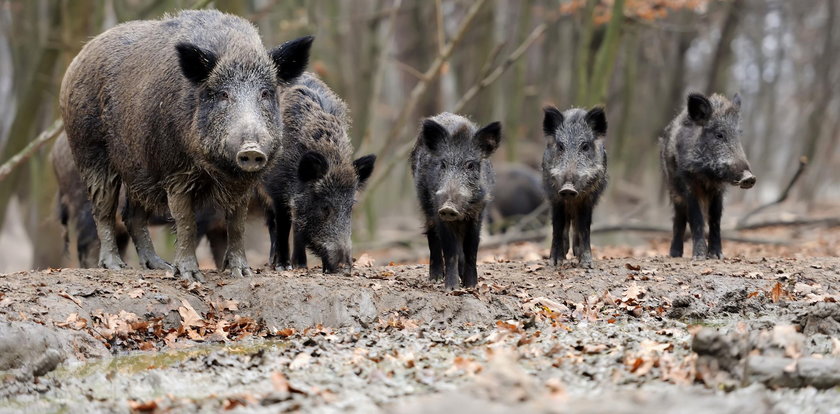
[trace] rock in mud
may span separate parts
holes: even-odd
[[[803,334],[809,336],[816,334],[823,334],[835,337],[840,336],[840,303],[832,302],[817,302],[800,312],[794,322],[800,326]]]
[[[840,385],[840,359],[832,358],[813,358],[809,357],[796,359],[792,358],[756,356],[751,356],[747,359],[744,380],[746,384],[758,382],[772,388],[796,388],[810,386],[819,389],[829,389]]]
[[[28,322],[0,322],[0,371],[12,371],[19,378],[30,378],[44,375],[53,370],[62,362],[69,357],[74,357],[77,350],[85,356],[103,356],[108,355],[108,351],[97,341],[88,335],[81,332],[56,329],[51,329],[45,326]]]

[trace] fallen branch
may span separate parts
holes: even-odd
[[[809,219],[802,219],[783,221],[785,220],[777,220],[755,223],[736,227],[736,230],[754,230],[763,228],[778,227],[816,226],[819,226],[829,228],[840,226],[840,217],[827,217],[829,218]]]
[[[787,186],[777,199],[769,203],[760,206],[744,215],[738,222],[735,229],[743,229],[748,219],[760,212],[772,206],[782,203],[788,198],[790,191],[803,174],[808,164],[808,159],[805,155],[799,158],[799,165]]]
[[[0,181],[2,181],[10,175],[12,171],[24,162],[31,158],[34,153],[50,141],[58,136],[63,131],[63,121],[57,120],[46,130],[42,132],[22,150],[13,156],[0,167]]]

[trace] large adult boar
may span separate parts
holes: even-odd
[[[65,251],[69,250],[71,235],[75,240],[78,265],[83,268],[97,267],[100,245],[92,212],[92,207],[81,176],[76,166],[65,134],[60,134],[49,154],[58,185],[57,201],[58,217],[64,229]],[[227,242],[227,233],[223,213],[215,208],[208,206],[196,212],[196,236],[199,240],[203,237],[207,237],[214,261],[220,270],[223,266]],[[122,218],[128,214],[125,191],[120,194],[115,238],[121,257],[125,257],[125,252],[130,238]],[[172,217],[167,216],[154,215],[149,218],[149,225],[170,225]]]
[[[607,157],[605,143],[607,128],[606,116],[602,108],[596,107],[588,111],[576,107],[561,113],[557,108],[549,106],[544,109],[543,130],[547,141],[542,163],[544,189],[551,203],[552,217],[552,245],[550,253],[550,260],[555,266],[564,260],[570,246],[570,233],[572,233],[571,247],[581,266],[592,267],[590,236],[590,229],[594,208],[607,184]]]
[[[327,273],[335,272],[344,266],[348,269],[352,266],[351,219],[356,193],[361,190],[373,171],[376,157],[368,154],[353,161],[353,150],[348,133],[350,121],[346,104],[321,81],[312,74],[306,73],[280,97],[284,123],[283,150],[277,163],[264,178],[265,188],[271,202],[268,211],[268,223],[271,240],[270,265],[279,270],[294,267],[307,268],[306,252],[307,248],[321,258],[323,271]],[[291,263],[289,256],[289,231],[294,228],[294,248]]]
[[[698,93],[691,93],[687,99],[687,106],[666,128],[660,140],[661,163],[674,208],[673,235],[670,252],[671,257],[681,257],[683,253],[683,242],[686,224],[690,225],[693,242],[693,259],[723,258],[721,243],[720,224],[723,207],[723,197],[727,183],[746,189],[751,188],[756,182],[740,141],[740,118],[741,98],[736,93],[731,101],[722,95],[714,94],[710,98]],[[708,246],[705,237],[705,225],[704,214],[708,216],[709,229],[708,236]]]
[[[481,227],[485,212],[485,207],[489,200],[494,180],[492,165],[489,158],[498,147],[501,139],[501,123],[494,122],[480,128],[463,116],[449,113],[443,113],[424,120],[411,155],[411,168],[420,204],[425,217],[425,225],[430,254],[430,280],[438,280],[445,274],[445,289],[455,289],[460,282],[466,287],[476,287],[478,278],[476,263]]]
[[[147,220],[150,214],[161,214],[168,207],[174,219],[177,235],[174,271],[185,279],[202,279],[195,254],[196,238],[195,210],[207,204],[224,209],[229,242],[224,264],[235,278],[251,274],[244,254],[243,233],[248,201],[265,167],[274,161],[279,150],[282,126],[277,96],[278,86],[293,80],[305,69],[312,37],[300,38],[267,52],[254,26],[242,18],[213,11],[186,11],[161,20],[128,22],[117,26],[92,39],[72,62],[62,82],[60,103],[70,147],[90,197],[100,245],[99,265],[113,270],[125,267],[115,240],[115,217],[121,184],[127,189],[129,215],[124,220],[139,253],[141,266],[156,269],[173,268],[156,254],[147,231]]]

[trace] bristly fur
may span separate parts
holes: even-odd
[[[371,156],[356,161],[371,163],[360,175],[352,157],[354,152],[349,136],[350,120],[346,104],[330,88],[311,73],[305,73],[280,97],[284,124],[283,151],[275,167],[263,180],[272,205],[269,212],[268,223],[272,239],[271,263],[275,268],[306,267],[306,247],[322,259],[324,271],[334,272],[342,264],[351,265],[351,216],[356,194],[370,174],[375,157]],[[294,227],[295,249],[290,263],[288,241],[289,227]]]
[[[430,278],[435,281],[445,274],[445,287],[452,290],[461,282],[469,288],[477,284],[476,257],[481,226],[494,182],[493,168],[489,158],[498,147],[501,137],[501,126],[497,121],[480,129],[465,117],[449,113],[443,113],[424,120],[411,155],[411,167],[419,202],[425,218],[425,224],[431,257]],[[443,219],[441,214],[454,215]]]
[[[708,98],[701,94],[693,93],[687,97],[687,105],[665,129],[660,139],[660,151],[661,165],[674,207],[674,220],[673,237],[670,252],[671,256],[680,257],[683,253],[683,239],[687,222],[691,228],[694,248],[693,253],[694,258],[721,258],[720,222],[723,206],[723,198],[727,183],[752,186],[755,180],[740,141],[740,99],[737,95],[731,100],[717,93]],[[708,215],[709,229],[708,246],[705,239],[705,222],[704,215]],[[745,181],[744,176],[753,177]]]

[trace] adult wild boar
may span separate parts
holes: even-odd
[[[288,269],[292,266],[303,268],[307,266],[306,251],[307,247],[321,258],[324,273],[332,273],[345,265],[348,269],[352,266],[351,217],[356,193],[361,190],[374,169],[375,155],[368,155],[352,160],[353,150],[348,133],[350,122],[346,105],[329,87],[310,73],[305,73],[281,97],[282,116],[284,120],[283,151],[274,167],[264,178],[265,190],[270,199],[267,221],[271,238],[270,265],[276,269]],[[289,232],[294,227],[294,248],[291,263],[289,256]]]
[[[295,79],[306,67],[312,37],[293,40],[267,52],[254,26],[242,18],[213,11],[186,11],[158,20],[128,22],[115,27],[92,39],[72,62],[61,84],[60,103],[71,150],[89,194],[100,243],[99,265],[113,270],[125,267],[115,240],[115,217],[121,184],[126,187],[129,214],[124,221],[137,249],[143,268],[171,269],[186,279],[202,279],[195,255],[195,209],[208,204],[224,209],[229,243],[224,263],[234,277],[252,274],[244,254],[243,235],[247,204],[264,168],[273,162],[280,147],[282,124],[277,96],[278,86]],[[149,214],[161,214],[168,206],[174,220],[177,234],[175,259],[172,267],[156,255],[146,228]]]
[[[660,140],[661,164],[674,208],[673,235],[670,251],[671,257],[681,257],[683,253],[683,241],[686,223],[690,226],[693,242],[693,259],[723,258],[721,243],[720,224],[723,207],[723,197],[727,183],[746,189],[751,188],[756,182],[740,141],[740,120],[741,98],[736,93],[731,101],[722,95],[714,94],[710,98],[698,93],[691,93],[687,99],[687,106],[666,128]],[[708,216],[709,229],[707,246],[705,236],[704,213]]]
[[[556,265],[564,260],[570,246],[570,233],[572,233],[571,247],[581,266],[592,267],[590,239],[590,229],[594,208],[607,184],[607,157],[605,143],[607,128],[606,116],[602,108],[596,107],[588,111],[577,108],[570,109],[562,113],[556,108],[549,106],[544,109],[543,129],[546,141],[542,164],[544,187],[552,206],[552,245],[550,253],[551,264]]]
[[[493,168],[489,158],[498,147],[501,139],[501,123],[494,122],[480,128],[463,116],[449,113],[442,113],[424,120],[411,155],[411,169],[424,218],[430,254],[430,280],[439,280],[445,271],[445,289],[455,289],[460,282],[466,287],[476,287],[478,278],[476,262],[482,223],[494,182]]]

